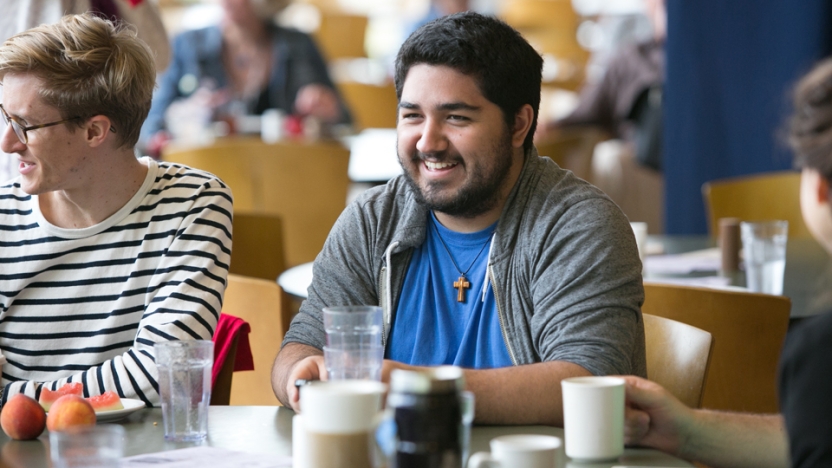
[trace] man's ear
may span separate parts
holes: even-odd
[[[532,106],[528,104],[524,104],[515,115],[514,127],[512,130],[512,146],[516,148],[521,148],[530,130],[534,116],[534,112]]]
[[[98,147],[106,141],[110,133],[111,123],[110,119],[103,115],[96,115],[88,120],[84,128],[86,140],[91,147]]]

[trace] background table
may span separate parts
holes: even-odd
[[[313,274],[313,262],[309,262],[288,269],[279,275],[277,281],[281,288],[296,299],[303,301],[307,296],[307,289],[312,282]]]
[[[812,238],[788,239],[784,279],[783,294],[792,300],[791,319],[799,319],[818,314],[832,309],[832,269],[832,262],[828,253]],[[714,240],[707,236],[650,236],[648,242],[661,244],[665,254],[678,254],[712,247],[716,245]],[[732,284],[736,286],[745,286],[745,274],[741,272],[732,278]],[[645,280],[655,279],[660,280],[667,276],[652,276],[649,270],[645,275]],[[717,271],[710,271],[681,276],[716,275]]]
[[[209,410],[209,423],[208,438],[201,444],[242,452],[270,454],[276,456],[291,456],[292,411],[283,407],[263,406],[212,406]],[[195,446],[191,443],[165,443],[161,409],[155,408],[138,411],[119,423],[126,428],[125,447],[125,456],[163,451]],[[48,468],[49,450],[48,434],[44,433],[39,439],[32,441],[13,441],[0,432],[0,466],[11,468]],[[691,467],[692,465],[676,458],[651,449],[627,449],[622,457],[616,463],[584,464],[567,464],[571,468],[607,468],[615,465],[677,467]],[[475,426],[472,432],[471,452],[488,451],[488,442],[499,435],[527,433],[532,434],[547,434],[562,437],[563,429],[544,426]]]
[[[828,253],[813,239],[789,239],[787,246],[787,257],[784,278],[784,295],[792,300],[791,318],[796,320],[832,310],[832,262]],[[679,254],[714,247],[716,242],[708,236],[649,236],[649,243],[653,245],[660,244],[664,254]],[[299,300],[305,299],[308,285],[312,282],[312,262],[289,269],[279,276],[278,282],[284,290]],[[736,286],[745,286],[745,275],[741,272],[732,278],[732,284]],[[675,277],[664,275],[656,276],[647,271],[644,280],[661,280]],[[708,271],[676,276],[680,278],[695,276],[716,275],[717,271]]]

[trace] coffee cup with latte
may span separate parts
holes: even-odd
[[[387,387],[380,382],[367,380],[342,380],[340,381],[316,382],[301,387],[300,396],[302,414],[296,415],[293,420],[293,468],[375,468],[383,465],[381,454],[377,448],[374,436],[375,430],[381,419],[382,399]]]

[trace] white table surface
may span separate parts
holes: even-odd
[[[278,277],[277,281],[281,288],[289,294],[298,298],[305,299],[307,296],[307,290],[312,281],[313,262],[302,264],[286,270]]]
[[[350,159],[348,169],[349,179],[355,182],[384,182],[393,178],[402,173],[402,169],[398,162],[396,151],[396,129],[365,129],[360,134],[347,138],[345,142],[350,149]]]

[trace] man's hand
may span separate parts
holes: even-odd
[[[275,360],[272,371],[272,388],[277,398],[283,405],[296,411],[300,411],[299,402],[299,393],[294,384],[297,379],[316,380],[325,379],[327,375],[322,351],[314,347],[298,343],[289,343],[282,348]]]
[[[658,384],[633,376],[623,376],[626,381],[625,440],[627,444],[642,445],[658,449],[691,461],[699,462],[709,466],[728,466],[736,468],[785,468],[789,466],[787,442],[782,417],[777,414],[762,415],[746,413],[737,413],[709,410],[694,410],[687,407]]]
[[[678,454],[681,447],[685,440],[687,430],[693,422],[693,411],[682,403],[661,386],[653,382],[634,376],[623,376],[626,382],[625,433],[625,442],[629,445],[638,445],[651,447],[673,454]]]
[[[327,122],[335,122],[340,116],[340,109],[337,97],[334,91],[329,87],[319,84],[311,84],[305,86],[299,90],[295,103],[295,109],[299,114],[312,116]]]
[[[307,380],[327,380],[327,373],[323,356],[318,355],[307,357],[297,362],[292,368],[289,374],[288,380],[286,383],[286,390],[291,408],[296,412],[300,412],[299,389],[295,386],[295,382],[300,379]]]

